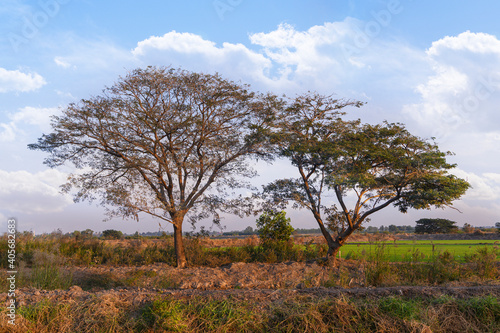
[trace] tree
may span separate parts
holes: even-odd
[[[243,235],[253,235],[254,233],[254,231],[252,227],[250,226],[249,226],[243,230],[240,234]]]
[[[77,230],[75,230],[72,234],[73,237],[77,240],[79,240],[81,237],[81,232]]]
[[[89,239],[93,237],[94,231],[90,229],[86,229],[82,231],[81,232],[81,237],[84,239]]]
[[[283,211],[279,212],[273,211],[267,211],[260,215],[256,222],[257,228],[258,233],[262,243],[266,245],[278,242],[285,242],[289,240],[294,230],[290,223],[290,218],[286,218],[286,213]]]
[[[102,233],[102,237],[106,239],[123,239],[124,237],[123,233],[121,231],[112,229],[107,229],[109,230],[104,230]]]
[[[388,230],[389,232],[393,233],[397,233],[399,230],[397,226],[395,225],[389,225]]]
[[[42,150],[51,154],[44,162],[53,168],[70,162],[80,171],[72,174],[64,188],[65,193],[77,188],[75,200],[99,200],[107,209],[109,215],[138,218],[138,214],[143,212],[172,224],[174,229],[174,242],[178,267],[186,267],[187,263],[182,238],[182,228],[186,217],[191,223],[211,215],[218,224],[220,212],[244,213],[244,207],[236,205],[233,189],[250,185],[240,177],[250,177],[256,174],[249,165],[247,156],[267,158],[267,149],[263,134],[278,100],[272,95],[261,95],[248,91],[248,87],[224,79],[218,76],[165,68],[148,67],[134,70],[111,87],[105,89],[103,95],[80,101],[65,108],[62,116],[54,117],[52,122],[53,132],[42,136],[36,144],[29,145],[30,149]]]
[[[288,158],[299,172],[300,178],[278,180],[264,187],[263,197],[283,209],[291,201],[294,208],[305,208],[311,211],[328,245],[328,257],[333,258],[352,233],[361,228],[363,223],[368,223],[370,215],[390,205],[396,206],[404,214],[409,208],[422,209],[451,206],[452,201],[463,195],[469,186],[467,182],[446,172],[455,166],[446,162],[446,153],[440,152],[437,146],[410,134],[401,124],[362,125],[359,121],[345,121],[341,119],[347,106],[360,107],[361,102],[334,99],[330,97],[309,93],[293,99],[279,116],[271,137],[277,156]],[[321,197],[328,191],[332,191],[340,207],[333,205],[325,206]],[[351,208],[347,206],[353,200]]]
[[[475,229],[472,225],[468,223],[464,223],[463,228],[462,228],[465,233],[472,233],[476,230]]]
[[[423,234],[426,233],[430,234],[441,233],[448,233],[454,230],[458,229],[455,222],[447,219],[435,218],[425,218],[417,221],[416,220],[415,233]]]

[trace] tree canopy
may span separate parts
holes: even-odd
[[[255,175],[246,158],[250,156],[269,157],[263,133],[271,120],[278,100],[274,96],[257,94],[248,90],[248,86],[228,81],[217,75],[202,74],[168,68],[149,67],[134,70],[111,87],[105,89],[102,95],[71,104],[64,109],[62,116],[54,117],[52,122],[53,132],[42,137],[28,148],[45,151],[50,154],[45,163],[52,167],[71,163],[80,171],[73,174],[63,189],[68,192],[77,189],[75,200],[98,200],[109,209],[110,216],[138,217],[138,213],[144,212],[173,224],[178,267],[184,267],[186,262],[182,240],[182,226],[185,215],[193,222],[212,215],[216,223],[219,219],[219,211],[242,213],[242,207],[227,199],[235,188],[250,186],[241,178]]]
[[[417,221],[416,220],[415,233],[423,234],[426,233],[430,234],[441,233],[448,233],[453,230],[457,230],[456,222],[447,219],[437,218],[424,218]]]
[[[411,134],[400,124],[385,123],[376,125],[362,124],[358,121],[342,121],[343,109],[351,106],[360,107],[363,103],[335,99],[315,94],[306,94],[293,99],[279,116],[271,139],[275,144],[276,154],[289,159],[301,177],[277,180],[264,187],[263,196],[282,209],[290,202],[297,208],[306,208],[312,212],[329,246],[329,255],[334,255],[351,234],[365,223],[372,214],[390,205],[394,206],[404,213],[411,209],[428,209],[432,207],[448,207],[470,187],[467,182],[446,172],[455,166],[446,162],[446,156],[450,154],[441,152],[436,145]],[[325,205],[323,198],[325,193],[331,191],[335,197],[338,205],[333,204]]]

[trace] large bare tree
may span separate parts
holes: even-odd
[[[185,268],[187,264],[182,237],[183,222],[188,219],[192,222],[211,216],[218,222],[220,210],[241,213],[242,207],[235,203],[232,189],[248,186],[243,177],[252,177],[254,173],[247,160],[249,156],[268,156],[264,133],[280,101],[272,95],[261,95],[249,91],[247,86],[226,80],[218,75],[209,75],[168,68],[149,67],[134,70],[111,87],[104,90],[102,95],[71,104],[65,108],[62,115],[53,118],[53,132],[42,136],[37,143],[29,145],[30,149],[42,150],[51,154],[44,162],[52,168],[70,162],[78,169],[69,178],[63,189],[67,192],[77,190],[75,200],[99,200],[108,210],[110,216],[137,217],[140,212],[149,214],[173,225],[177,266]]]

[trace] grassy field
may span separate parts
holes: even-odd
[[[497,250],[500,245],[500,241],[496,240],[418,240],[414,241],[400,240],[395,241],[379,242],[372,243],[366,242],[349,243],[343,246],[341,250],[340,256],[345,259],[360,259],[374,253],[378,247],[384,247],[387,260],[393,262],[422,261],[430,261],[439,254],[447,252],[456,260],[460,262],[466,262],[479,250],[483,248],[491,250]]]
[[[443,295],[424,297],[384,296],[380,297],[352,296],[331,297],[327,296],[307,295],[286,296],[271,300],[268,293],[256,298],[243,299],[237,295],[224,297],[204,296],[185,297],[159,296],[137,304],[112,292],[106,295],[99,295],[75,302],[68,302],[47,299],[36,304],[25,305],[18,310],[19,317],[15,327],[10,327],[4,322],[0,322],[0,332],[22,333],[29,332],[35,333],[50,332],[68,333],[77,332],[104,332],[108,333],[129,332],[299,332],[447,332],[498,332],[500,328],[500,302],[495,295],[484,296],[458,297]]]

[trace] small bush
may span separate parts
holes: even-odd
[[[290,238],[294,230],[290,223],[290,218],[286,218],[286,213],[283,211],[279,212],[272,211],[268,212],[264,212],[256,221],[258,233],[262,243],[267,244],[279,242],[287,242]]]
[[[107,229],[109,230],[104,230],[102,233],[102,237],[105,239],[123,239],[124,237],[123,233],[120,231],[112,229]]]

